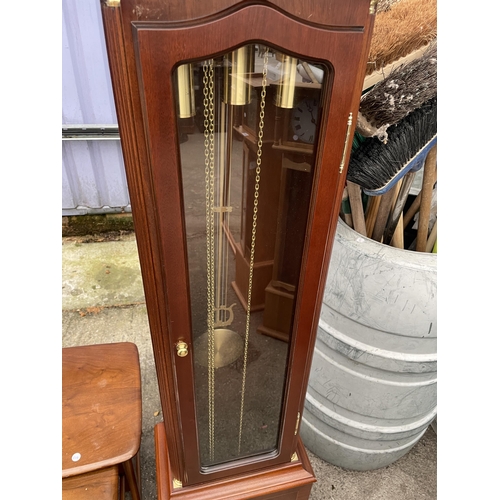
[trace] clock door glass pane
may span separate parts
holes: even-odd
[[[290,342],[292,338],[295,297],[299,280],[314,170],[315,146],[321,111],[324,66],[295,59],[263,46],[250,44],[216,58],[182,65],[174,73],[178,119],[178,132],[183,186],[186,235],[189,269],[196,407],[200,460],[202,468],[260,454],[277,452],[279,440]]]

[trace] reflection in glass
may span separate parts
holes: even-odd
[[[283,396],[296,293],[300,272],[314,168],[314,153],[321,108],[321,78],[325,68],[273,51],[266,47],[251,44],[214,59],[189,63],[174,72],[178,110],[187,109],[177,119],[184,197],[184,208],[189,270],[197,419],[201,466],[205,467],[253,455],[277,450],[281,425]],[[313,68],[317,77],[313,80],[308,76]]]

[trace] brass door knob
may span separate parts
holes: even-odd
[[[180,341],[176,343],[176,345],[177,355],[180,357],[185,357],[188,353],[188,345],[184,341]]]

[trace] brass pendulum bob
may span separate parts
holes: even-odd
[[[220,368],[228,365],[234,362],[241,356],[244,347],[242,337],[232,330],[224,328],[216,328],[214,331],[214,337],[213,358],[214,368]],[[196,340],[194,345],[195,359],[196,363],[204,367],[208,367],[208,332],[205,332]]]

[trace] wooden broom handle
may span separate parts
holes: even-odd
[[[418,194],[411,205],[405,213],[404,212],[403,219],[403,228],[406,229],[406,228],[409,223],[413,218],[418,211],[419,211],[421,199],[421,192],[418,193]]]
[[[436,220],[431,231],[428,239],[426,245],[425,252],[429,252],[428,253],[432,252],[435,243],[437,239],[437,218]]]
[[[361,195],[361,190],[359,185],[349,181],[347,181],[347,189],[348,191],[354,228],[357,232],[364,236],[367,236],[366,227],[364,216],[364,213]]]
[[[435,181],[435,174],[437,170],[437,143],[429,152],[425,160],[424,171],[421,193],[421,198],[416,245],[416,251],[421,252],[425,252],[428,236],[429,221],[430,215],[433,189]]]
[[[419,210],[421,201],[421,197],[422,193],[420,191],[409,208],[404,214],[403,223],[403,228],[406,229],[406,228],[415,215]],[[433,185],[436,181],[436,169],[434,169]]]
[[[366,225],[367,237],[372,238],[372,235],[380,204],[381,196],[371,196],[369,200],[366,215],[365,223]]]
[[[384,242],[388,245],[392,240],[392,238],[397,227],[400,233],[403,229],[403,221],[401,218],[402,213],[415,176],[415,172],[409,171],[400,182],[401,184],[397,197],[393,205],[384,233]]]
[[[391,210],[395,195],[397,196],[398,188],[397,184],[385,193],[381,195],[381,199],[377,215],[372,234],[372,239],[376,241],[381,242],[386,225],[389,214]]]
[[[401,214],[395,229],[390,243],[393,247],[401,249],[404,249],[404,238],[403,221],[403,217]]]

